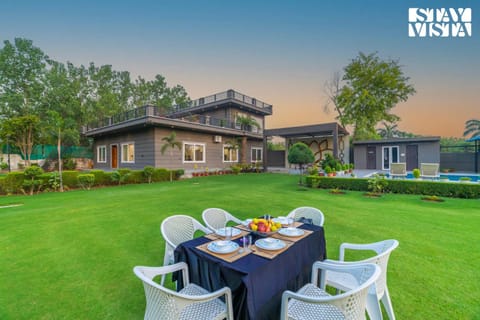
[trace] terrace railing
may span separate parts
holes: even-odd
[[[193,100],[188,106],[174,106],[173,113],[181,111],[188,111],[188,109],[193,108],[207,104],[217,102],[228,99],[233,99],[250,105],[264,110],[270,113],[272,112],[272,105],[268,104],[249,96],[240,93],[233,90],[230,90]]]
[[[251,126],[243,128],[239,124],[229,120],[202,115],[190,115],[180,118],[169,116],[170,113],[159,107],[147,105],[142,107],[137,108],[108,117],[96,123],[93,123],[83,128],[84,133],[94,129],[98,129],[107,127],[146,117],[148,116],[168,118],[196,124],[208,125],[216,127],[233,129],[255,133],[261,134],[263,132],[261,129]]]

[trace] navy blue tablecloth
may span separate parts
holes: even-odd
[[[189,267],[189,275],[190,281],[199,285],[210,291],[214,291],[227,286],[232,290],[234,313],[235,319],[259,319],[263,320],[278,319],[280,314],[281,298],[283,291],[288,290],[296,291],[310,280],[312,264],[318,260],[324,260],[326,256],[326,247],[323,227],[305,224],[299,228],[315,231],[308,236],[298,241],[287,250],[271,260],[252,254],[246,256],[232,263],[227,262],[195,248],[199,245],[212,241],[204,237],[194,239],[181,244],[175,249],[175,262],[186,262]]]

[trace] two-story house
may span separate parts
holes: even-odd
[[[263,163],[265,149],[263,132],[265,127],[265,116],[272,115],[272,106],[261,101],[232,90],[223,92],[195,100],[187,108],[175,108],[170,112],[166,114],[154,106],[144,106],[103,120],[100,124],[88,126],[85,130],[85,135],[94,139],[94,167],[98,169],[113,170],[119,168],[142,169],[146,166],[152,166],[172,169],[181,168],[186,170],[203,169],[222,169],[241,162],[240,155],[244,151],[246,163]],[[161,149],[165,142],[162,138],[169,136],[172,132],[176,132],[176,140],[181,143],[181,149],[173,148],[162,154]],[[241,119],[251,117],[258,125],[249,126],[241,125]]]

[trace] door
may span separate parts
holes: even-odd
[[[407,145],[406,150],[406,168],[408,171],[412,171],[413,169],[418,168],[418,145]]]
[[[399,161],[399,147],[397,146],[386,146],[382,147],[382,156],[383,154],[382,161],[382,170],[389,170],[390,168],[390,164],[393,163],[398,163]]]
[[[118,168],[118,145],[111,145],[111,168],[114,169]]]
[[[374,146],[368,146],[367,149],[367,169],[372,169],[372,170],[376,169],[376,147]]]

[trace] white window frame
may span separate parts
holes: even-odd
[[[251,150],[251,162],[254,163],[263,162],[263,148],[261,147],[252,147]],[[255,150],[256,155],[258,155],[257,151],[260,151],[259,156],[260,154],[260,159],[259,161],[257,156],[257,158],[257,160],[253,160],[253,153]]]
[[[399,146],[382,146],[382,170],[390,170],[390,164],[392,163],[396,163],[400,162],[400,150]],[[388,149],[388,166],[389,167],[385,166],[385,150]],[[393,149],[397,149],[397,157],[396,161],[392,161],[393,159]]]
[[[183,163],[205,163],[206,155],[206,145],[205,143],[191,142],[183,142],[182,153],[182,159]],[[201,160],[194,159],[192,160],[185,160],[185,155],[186,145],[190,145],[194,146],[194,148],[198,146],[202,147],[203,151],[202,153],[203,157]],[[195,152],[193,153],[194,157],[195,157]]]
[[[229,144],[224,144],[223,147],[222,157],[223,163],[238,163],[239,156],[239,152],[238,147],[232,148],[233,147]],[[224,156],[225,154],[225,148],[228,148],[229,154],[229,158],[231,159],[233,154],[235,152],[236,160],[225,160]]]
[[[97,163],[107,163],[107,146],[105,145],[101,145],[97,146]],[[103,159],[102,159],[101,155],[102,156],[103,154]]]
[[[133,142],[127,142],[121,144],[120,152],[121,154],[120,159],[121,163],[135,163],[135,143]],[[130,158],[128,152],[127,155],[127,160],[124,160],[124,146],[129,146],[132,145],[133,147],[133,151],[132,158],[130,161],[129,158]]]

